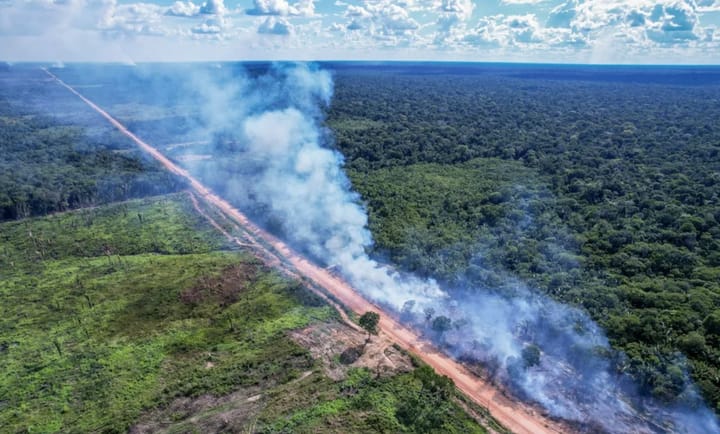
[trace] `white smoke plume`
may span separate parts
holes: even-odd
[[[212,103],[206,106],[209,126],[236,134],[241,154],[254,162],[253,177],[246,182],[257,201],[266,205],[275,221],[279,221],[283,232],[290,242],[328,265],[336,265],[350,282],[376,301],[388,304],[397,309],[410,298],[429,305],[446,296],[433,280],[424,281],[407,275],[402,275],[370,258],[366,252],[372,245],[372,238],[367,226],[367,214],[360,204],[360,196],[352,191],[349,181],[342,170],[343,156],[327,146],[327,135],[320,125],[320,105],[328,105],[332,96],[332,78],[327,71],[312,69],[303,63],[292,67],[276,69],[273,73],[279,81],[265,81],[267,77],[258,80],[262,88],[255,87],[255,94],[238,99],[244,107],[233,109],[238,118],[228,116],[229,110],[221,110],[219,126],[216,106],[231,106],[227,99],[234,94],[222,86],[206,89]],[[252,86],[239,85],[234,88],[244,94]],[[203,87],[208,87],[208,80],[202,79]]]
[[[514,295],[496,293],[486,288],[442,289],[434,280],[423,280],[381,263],[367,255],[374,241],[367,227],[367,215],[343,170],[343,156],[333,149],[331,135],[322,125],[324,108],[329,104],[333,90],[332,76],[327,72],[309,64],[275,65],[269,72],[205,71],[188,73],[188,91],[202,108],[199,135],[215,137],[215,164],[189,167],[244,210],[259,219],[300,250],[328,266],[333,266],[358,290],[376,302],[393,309],[405,321],[433,338],[455,357],[482,362],[499,379],[555,416],[577,422],[582,430],[598,429],[608,432],[720,432],[714,414],[705,407],[689,380],[685,378],[685,397],[695,405],[681,408],[664,406],[638,394],[638,389],[627,375],[613,372],[610,347],[602,330],[581,311],[558,303],[516,281]],[[443,333],[435,333],[427,316],[451,317],[453,327]],[[537,364],[523,364],[526,349],[539,348],[541,356]],[[434,309],[433,315],[425,315],[428,308]]]

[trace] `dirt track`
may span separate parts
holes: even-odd
[[[109,114],[51,73],[45,70],[48,75],[77,96],[104,117],[121,132],[130,138],[141,148],[162,164],[168,170],[186,179],[193,190],[207,202],[239,224],[255,241],[251,243],[257,246],[270,245],[274,253],[263,247],[264,253],[277,257],[283,262],[291,264],[297,274],[303,276],[332,295],[348,308],[359,314],[372,310],[381,314],[380,329],[389,338],[416,355],[438,372],[451,378],[459,389],[478,404],[488,409],[493,417],[510,430],[519,434],[531,434],[558,433],[568,431],[559,424],[537,413],[521,403],[513,402],[504,396],[499,389],[473,375],[462,365],[436,349],[428,342],[421,339],[415,332],[396,321],[381,309],[364,298],[347,283],[295,252],[279,239],[264,231],[252,222],[243,214],[202,184],[187,171],[176,165],[156,149],[139,138]],[[340,307],[331,302],[336,308]],[[230,235],[223,231],[230,239]]]

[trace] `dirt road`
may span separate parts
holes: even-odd
[[[428,342],[423,340],[412,330],[402,325],[380,308],[363,297],[346,282],[300,255],[276,237],[264,231],[226,201],[215,194],[184,169],[176,165],[156,149],[139,138],[101,108],[45,69],[48,75],[81,99],[170,171],[186,179],[193,190],[209,204],[239,224],[254,240],[253,245],[269,246],[274,250],[271,254],[292,265],[296,273],[322,288],[351,310],[359,314],[372,310],[381,314],[380,329],[389,338],[416,355],[439,373],[450,377],[461,391],[478,404],[488,409],[492,416],[507,428],[518,434],[532,434],[559,433],[567,431],[561,425],[535,412],[521,403],[513,402],[505,397],[499,389],[472,374],[462,365],[436,349]]]

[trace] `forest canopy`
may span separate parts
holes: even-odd
[[[346,158],[346,168],[369,211],[376,252],[413,271],[476,288],[502,288],[518,277],[557,299],[585,308],[605,329],[614,347],[628,355],[616,364],[619,371],[630,371],[645,391],[672,402],[681,392],[676,372],[687,367],[713,408],[720,409],[720,144],[720,86],[716,71],[690,80],[687,71],[577,67],[544,71],[541,67],[441,66],[426,69],[405,67],[339,68],[336,74],[336,94],[327,118],[338,148]]]
[[[145,196],[173,192],[183,187],[181,182],[142,155],[131,142],[108,125],[73,95],[66,91],[57,93],[57,86],[40,80],[38,76],[43,71],[23,69],[13,74],[3,75],[4,83],[0,88],[0,148],[2,155],[0,162],[0,220],[16,219]],[[47,91],[47,100],[40,101]]]

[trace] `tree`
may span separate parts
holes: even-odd
[[[432,323],[432,329],[441,335],[448,331],[452,328],[452,319],[442,315],[435,318]]]
[[[706,330],[709,334],[720,337],[720,309],[713,312],[705,319],[703,323]]]
[[[403,321],[407,321],[411,320],[413,316],[413,312],[412,312],[416,303],[415,300],[407,300],[403,305],[401,309],[401,312],[400,317]]]
[[[369,341],[372,335],[378,335],[378,328],[377,328],[380,318],[379,314],[372,311],[368,311],[361,316],[359,320],[359,325],[368,332],[368,336],[367,340]]]
[[[693,356],[698,356],[703,354],[706,348],[706,340],[704,336],[696,331],[693,331],[681,337],[678,342],[678,346],[687,354]]]
[[[411,432],[443,432],[444,422],[451,410],[450,401],[454,393],[454,384],[448,377],[439,375],[427,365],[423,365],[414,370],[412,374],[414,381],[399,392],[399,399],[396,416],[401,423],[411,428]]]
[[[430,321],[430,320],[433,316],[435,313],[435,309],[431,307],[428,307],[424,309],[424,312],[426,321]]]
[[[540,348],[533,344],[529,344],[523,348],[522,353],[522,360],[523,358],[525,369],[533,366],[539,365],[541,356]]]

